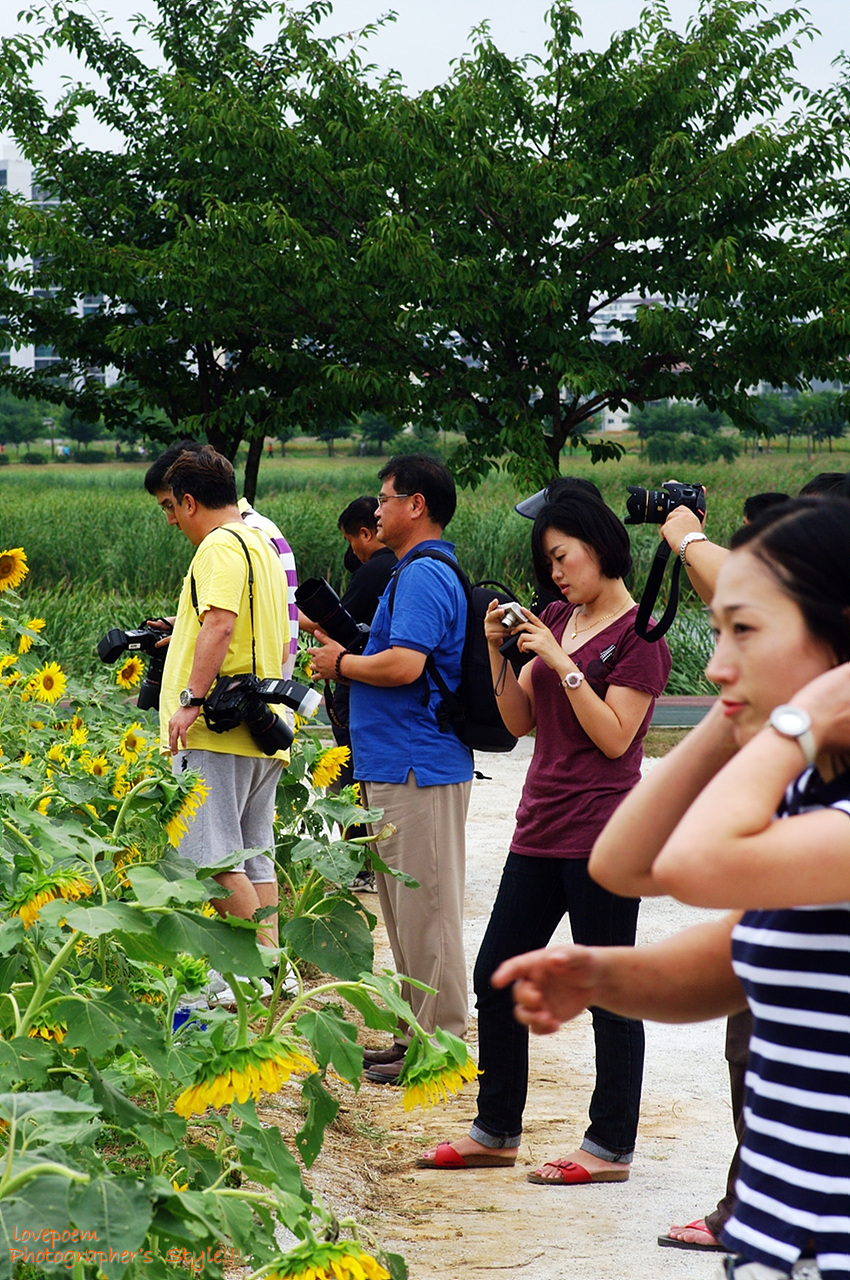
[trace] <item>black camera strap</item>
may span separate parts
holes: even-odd
[[[256,652],[254,622],[254,597],[253,592],[254,578],[252,561],[245,540],[234,530],[221,525],[222,530],[234,537],[241,544],[248,566],[248,579],[249,609],[251,625],[252,674],[256,675]],[[190,589],[192,602],[196,615],[200,616],[199,604],[194,576],[190,571]]]
[[[679,582],[682,566],[680,557],[676,556],[671,578],[668,602],[662,618],[653,628],[649,627],[650,617],[657,600],[671,548],[667,542],[662,540],[656,552],[640,602],[635,623],[635,632],[641,638],[650,643],[660,640],[668,630],[676,616],[679,594]]]

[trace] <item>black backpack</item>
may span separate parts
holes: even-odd
[[[505,727],[500,715],[494,691],[487,643],[484,632],[484,618],[491,600],[495,597],[503,604],[513,599],[501,584],[485,582],[472,584],[455,560],[447,554],[435,548],[413,553],[405,565],[416,559],[432,558],[449,565],[457,575],[467,599],[467,617],[465,638],[461,659],[461,684],[455,691],[450,690],[437,669],[432,653],[427,656],[425,668],[439,691],[441,699],[435,710],[440,732],[454,731],[460,740],[473,751],[506,752],[513,749],[518,739]],[[398,571],[390,581],[388,605],[391,615],[398,579]],[[426,689],[422,704],[426,706],[430,698],[430,688],[425,680]]]

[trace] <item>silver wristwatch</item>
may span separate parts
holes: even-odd
[[[204,704],[204,698],[194,696],[191,689],[187,687],[179,692],[178,699],[180,707],[198,707]]]
[[[769,725],[782,736],[797,740],[803,752],[806,763],[809,767],[814,764],[817,752],[814,736],[811,729],[811,718],[805,710],[789,704],[784,704],[774,708],[769,717]]]
[[[684,536],[680,545],[679,552],[679,556],[683,567],[687,568],[686,553],[687,547],[692,543],[698,541],[708,541],[707,537],[704,533],[697,531],[691,531]]]
[[[584,672],[577,670],[568,672],[561,681],[562,686],[570,690],[578,689],[581,685],[585,678]]]

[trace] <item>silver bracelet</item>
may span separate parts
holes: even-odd
[[[707,541],[707,535],[698,531],[691,531],[685,535],[681,543],[679,551],[679,556],[683,567],[687,569],[686,550],[691,543],[699,541]]]

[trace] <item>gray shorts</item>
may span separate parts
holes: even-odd
[[[275,865],[268,853],[251,851],[272,850],[274,842],[273,829],[276,789],[282,766],[281,761],[264,757],[248,757],[197,749],[183,749],[172,757],[172,769],[175,776],[187,769],[195,770],[210,789],[210,793],[189,824],[188,831],[181,840],[178,853],[200,867],[216,865],[237,851],[245,851],[247,856],[232,871],[243,871],[253,884],[276,882]]]

